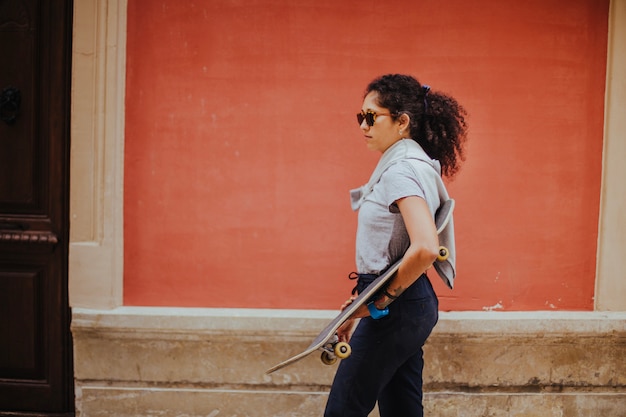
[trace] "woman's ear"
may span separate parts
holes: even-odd
[[[399,124],[399,128],[402,130],[407,130],[409,126],[410,122],[410,118],[408,114],[404,113],[400,115],[398,119]]]

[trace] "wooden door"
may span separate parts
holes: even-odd
[[[0,0],[0,415],[46,416],[74,415],[73,376],[67,277],[69,225],[69,138],[72,0]]]

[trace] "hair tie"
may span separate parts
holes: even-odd
[[[426,97],[431,89],[430,86],[426,85],[422,85],[422,89],[424,94],[423,103],[424,101],[424,114],[426,114],[428,110],[428,103],[426,99]]]

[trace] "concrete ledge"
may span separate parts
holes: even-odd
[[[73,312],[73,327],[82,330],[92,328],[100,330],[129,329],[155,329],[161,332],[178,330],[187,331],[191,330],[208,333],[226,331],[265,332],[269,331],[274,332],[304,334],[317,333],[326,324],[327,320],[331,319],[339,312],[332,310],[296,310],[240,309],[181,308],[158,307],[121,307],[111,310],[95,310],[75,308]],[[446,333],[462,331],[466,333],[522,333],[547,331],[551,333],[558,332],[573,333],[626,332],[626,312],[564,312],[544,311],[522,312],[470,312],[440,312],[440,320],[435,329],[435,333]]]
[[[72,324],[78,413],[84,416],[141,416],[145,415],[228,416],[321,416],[335,368],[322,365],[317,354],[269,376],[263,373],[266,369],[303,349],[336,312],[332,311],[150,308],[124,307],[109,311],[74,309]],[[626,401],[626,313],[566,312],[455,312],[441,314],[439,322],[425,349],[425,406],[439,416],[557,416],[623,415]]]
[[[211,417],[216,416],[287,417],[322,416],[327,394],[319,393],[286,391],[282,392],[264,391],[193,390],[148,388],[125,389],[104,387],[87,387],[83,389],[82,414],[92,417],[135,417],[141,415],[167,417],[194,416]],[[626,403],[626,395],[622,394],[476,394],[454,393],[427,393],[425,399],[425,415],[443,417],[487,416],[492,417],[559,417],[584,416],[588,417],[609,416],[621,417]],[[375,410],[371,417],[378,416]]]

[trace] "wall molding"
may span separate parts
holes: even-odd
[[[123,203],[125,90],[126,60],[126,0],[84,0],[74,4],[73,78],[72,83],[72,134],[71,165],[69,285],[70,303],[73,307],[113,308],[123,304]]]
[[[626,153],[626,121],[623,116],[626,112],[626,81],[623,76],[626,72],[626,0],[611,0],[610,5],[606,89],[602,189],[599,225],[595,309],[605,311],[626,311],[626,259],[623,255],[626,251],[626,223],[624,216],[626,209],[626,186],[622,180],[626,175],[626,166],[623,162],[623,158]]]

